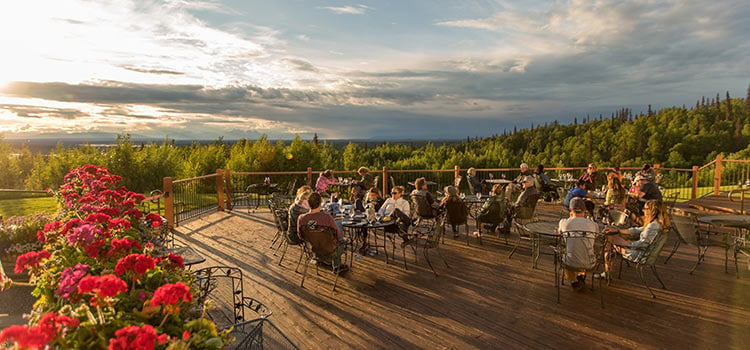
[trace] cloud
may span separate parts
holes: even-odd
[[[363,15],[367,11],[373,8],[360,4],[356,6],[329,7],[317,7],[320,9],[325,9],[330,11],[336,14],[340,14]]]

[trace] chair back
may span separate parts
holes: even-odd
[[[462,177],[460,176],[454,178],[454,182],[453,184],[460,193],[460,184],[462,180]]]
[[[670,214],[670,220],[674,228],[680,239],[684,242],[689,244],[698,245],[698,226],[696,218],[690,216],[686,216]]]
[[[560,234],[563,244],[561,248],[565,252],[562,256],[562,261],[564,265],[573,268],[590,270],[596,267],[600,262],[599,256],[602,256],[603,243],[604,239],[598,239],[598,235],[596,232],[584,231],[567,231]]]
[[[247,308],[255,313],[254,318],[264,318],[270,316],[271,312],[266,306],[254,299],[244,295],[243,274],[239,268],[227,266],[211,266],[194,271],[195,280],[194,287],[198,291],[195,295],[202,307],[206,301],[210,301],[210,308],[205,310],[208,318],[214,321],[220,329],[227,329],[235,325],[247,321],[245,312]]]
[[[377,185],[379,184],[380,176],[378,175],[377,174],[374,178],[373,184],[373,188],[381,188]],[[371,189],[366,189],[364,190],[368,191]]]
[[[289,196],[294,196],[295,194],[295,190],[297,179],[292,179],[287,185],[286,194]]]
[[[300,227],[302,235],[305,241],[309,243],[312,251],[320,258],[328,257],[336,251],[337,240],[337,233],[336,229],[328,226],[316,225],[318,226],[313,226],[308,223],[307,225],[303,225]]]
[[[450,224],[458,225],[466,223],[468,216],[469,212],[468,208],[464,202],[460,200],[450,200],[445,202],[446,216]]]
[[[653,265],[658,258],[662,249],[666,242],[668,235],[669,228],[660,230],[659,234],[650,245],[646,249],[643,255],[638,263],[645,265]]]
[[[288,230],[290,225],[289,220],[289,215],[287,210],[283,209],[275,209],[272,211],[274,218],[274,220],[277,230],[285,234]]]
[[[389,177],[390,183],[388,187],[388,188],[392,188],[396,186],[396,183],[393,177],[394,176],[391,176]],[[385,193],[384,195],[386,195]]]
[[[414,205],[416,216],[422,218],[432,218],[436,216],[434,211],[432,207],[427,200],[426,196],[418,192],[412,194],[411,198]]]

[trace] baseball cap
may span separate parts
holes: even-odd
[[[585,211],[586,209],[586,205],[583,199],[581,198],[572,198],[570,202],[569,206],[571,210],[578,210]]]

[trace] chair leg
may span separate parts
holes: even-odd
[[[667,289],[665,285],[658,274],[655,265],[651,265],[651,268],[658,281],[659,281],[662,287],[662,289]]]
[[[557,299],[557,303],[560,304],[560,284],[563,282],[561,281],[558,283],[560,276],[559,276],[561,271],[559,271],[560,269],[558,266],[558,254],[556,251],[554,254],[554,268],[555,280]]]
[[[303,276],[301,282],[300,287],[304,287],[304,283],[309,265],[310,259],[306,257],[306,262],[303,269]]]
[[[284,247],[282,249],[282,254],[279,260],[278,265],[281,266],[283,261],[289,245],[287,240],[285,239],[281,242],[280,247]]]
[[[705,251],[705,250],[698,246],[698,257],[697,261],[693,266],[689,272],[691,275],[702,261],[704,257]]]
[[[299,257],[298,263],[294,271],[298,273],[298,269],[304,256],[305,256],[304,247],[300,245],[301,250],[300,255],[300,259]]]
[[[436,277],[438,277],[438,275],[431,263],[429,259],[428,249],[427,245],[428,243],[426,240],[425,245],[423,248],[423,253],[428,264],[431,269]]]
[[[638,265],[636,268],[637,271],[640,277],[642,282],[644,285],[648,290],[652,297],[652,298],[656,298],[655,294],[653,292],[646,282],[646,281],[644,277],[642,269],[642,265]]]
[[[665,259],[664,264],[667,264],[668,262],[675,253],[680,245],[681,243],[680,239],[677,239],[675,244],[671,252],[667,258]]]
[[[279,231],[277,230],[275,235],[273,239],[272,240],[271,244],[269,247],[269,249],[272,249],[276,244],[279,239],[280,239],[281,235],[281,231]],[[276,250],[275,249],[274,254],[276,253]]]
[[[508,257],[510,259],[513,255],[517,249],[520,245],[521,239],[521,235],[519,232],[518,238],[514,247],[510,253]]]

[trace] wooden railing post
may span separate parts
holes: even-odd
[[[313,186],[312,179],[312,169],[313,168],[309,167],[307,169],[307,185],[309,186]]]
[[[224,193],[226,193],[226,197],[224,203],[226,203],[226,207],[229,211],[233,209],[232,204],[232,194],[231,177],[231,173],[229,169],[224,169],[224,176],[222,180],[222,182],[223,180],[225,185],[225,189]]]
[[[216,174],[217,172],[216,183],[217,199],[218,211],[224,211],[224,183],[223,170],[221,169],[217,169]]]
[[[382,172],[382,192],[381,192],[384,198],[388,195],[389,191],[388,174],[387,167],[383,165]],[[391,187],[395,186],[393,185],[395,184],[390,184]]]
[[[175,218],[174,211],[174,202],[173,185],[173,181],[171,177],[163,177],[163,190],[164,206],[165,217],[170,228],[177,226],[174,219]]]
[[[461,177],[460,172],[460,166],[456,165],[454,167],[454,179],[452,185],[455,185],[458,179]],[[456,188],[459,192],[460,194],[460,189]]]
[[[699,166],[693,166],[692,169],[692,182],[691,199],[696,199],[697,197],[697,190],[699,182],[699,177],[698,179],[699,173]]]
[[[714,179],[714,195],[719,195],[720,193],[721,183],[722,167],[723,155],[719,154],[716,158],[715,168]]]

